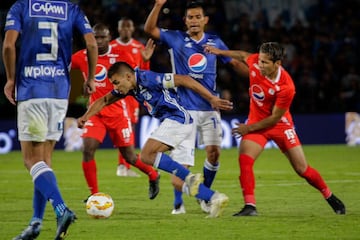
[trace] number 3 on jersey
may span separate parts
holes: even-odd
[[[42,36],[41,40],[42,44],[50,44],[51,46],[51,52],[49,53],[42,53],[36,54],[36,60],[39,61],[56,61],[58,56],[58,23],[54,22],[39,22],[38,25],[39,29],[46,29],[50,30],[50,35],[46,36]]]

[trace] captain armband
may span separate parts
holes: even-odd
[[[174,78],[174,74],[172,73],[165,73],[164,76],[162,83],[163,83],[163,87],[166,89],[173,88],[175,88]]]

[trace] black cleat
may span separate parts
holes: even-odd
[[[158,176],[155,180],[151,181],[149,181],[149,199],[153,199],[158,195],[159,191],[159,186],[160,174],[158,171]]]
[[[240,211],[232,215],[237,217],[240,216],[257,216],[257,211],[255,206],[249,205],[245,205]]]
[[[345,206],[341,200],[337,198],[333,193],[329,198],[325,199],[332,208],[336,214],[345,214],[346,210],[345,211]]]
[[[30,223],[28,227],[19,235],[16,237],[12,239],[14,240],[31,240],[35,239],[39,236],[41,228],[41,223],[37,221],[33,221],[35,222]]]
[[[68,227],[77,219],[75,214],[70,210],[67,207],[62,216],[57,218],[57,229],[56,233],[55,240],[60,240],[64,239],[67,233]]]

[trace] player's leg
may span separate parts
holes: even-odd
[[[257,158],[261,153],[267,141],[265,137],[260,134],[246,134],[242,139],[240,145],[239,156],[238,160],[239,164],[240,172],[239,180],[245,205],[241,210],[232,216],[257,216],[255,193],[255,179],[253,167],[254,163]]]
[[[192,129],[191,124],[181,124],[175,121],[166,118],[161,124],[158,129],[156,129],[146,142],[142,149],[141,156],[142,161],[148,164],[151,164],[155,167],[165,171],[181,179],[175,187],[179,191],[184,192],[191,196],[195,196],[203,200],[211,201],[212,208],[209,215],[211,217],[217,217],[221,215],[224,208],[228,202],[228,197],[224,194],[213,191],[202,184],[202,178],[201,174],[191,174],[190,171],[179,163],[175,161],[168,155],[163,152],[176,148],[186,139],[191,135]],[[184,146],[184,150],[189,148],[192,146]]]
[[[318,171],[307,164],[307,162],[301,145],[288,149],[285,153],[291,164],[294,169],[298,175],[304,178],[309,184],[315,188],[320,191],[320,192],[327,201],[332,208],[336,214],[345,214],[346,210],[345,211],[345,206],[340,199],[339,199],[332,193],[330,189],[327,185]]]
[[[83,132],[81,137],[83,138],[82,161],[82,167],[84,176],[91,194],[99,192],[98,182],[97,177],[97,168],[96,164],[95,153],[105,137],[106,133],[106,127],[104,121],[97,115],[90,118],[85,124]]]
[[[132,166],[127,162],[126,161],[122,154],[121,154],[119,150],[118,155],[118,164],[116,172],[116,175],[122,177],[128,177],[126,176],[135,177],[139,177],[139,176],[136,172],[132,171],[131,170],[131,174],[128,174],[128,170],[130,170],[130,166]]]
[[[160,174],[151,165],[145,164],[145,163],[141,161],[139,154],[135,154],[135,149],[133,145],[129,146],[123,147],[119,147],[119,150],[124,157],[130,164],[134,166],[142,172],[148,175],[149,181],[149,199],[154,199],[157,195],[159,192],[159,186]]]

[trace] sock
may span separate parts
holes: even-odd
[[[207,187],[203,184],[200,184],[199,187],[199,191],[197,195],[196,194],[196,198],[201,199],[206,201],[210,201],[211,198],[215,192]]]
[[[174,207],[178,205],[181,205],[183,202],[182,196],[182,192],[177,190],[174,188],[174,198],[175,196],[174,201]]]
[[[59,189],[57,185],[56,178],[52,170],[45,162],[41,161],[32,166],[30,173],[33,179],[34,184],[36,189],[42,194],[44,198],[49,200],[51,203],[57,216],[58,217],[62,216],[66,208],[66,206],[61,196]]]
[[[219,163],[218,163],[215,165],[212,164],[206,159],[204,163],[203,171],[204,175],[204,185],[209,188],[210,188],[213,182],[217,172],[219,168]]]
[[[83,161],[82,162],[82,167],[85,178],[89,189],[92,195],[93,194],[99,192],[97,178],[97,171],[96,162],[94,159],[87,162]]]
[[[178,177],[184,181],[185,181],[186,176],[191,172],[186,168],[172,159],[170,156],[164,153],[158,152],[156,158],[154,162],[154,167],[165,171]]]
[[[247,204],[255,206],[256,205],[255,194],[254,196],[255,180],[254,173],[253,171],[254,159],[249,156],[244,154],[240,154],[239,158],[240,174],[239,179],[242,190],[243,195],[245,204]]]
[[[330,197],[332,193],[319,173],[319,172],[309,166],[308,166],[304,173],[301,174],[301,177],[305,178],[308,183],[320,191],[324,198],[326,199]]]
[[[131,166],[128,162],[127,163],[125,159],[119,151],[118,153],[118,165],[126,165],[124,166],[128,169],[130,169],[130,165]]]
[[[33,216],[31,220],[31,222],[38,221],[38,222],[42,222],[47,202],[47,199],[42,195],[40,191],[35,188],[35,186],[34,186],[33,205]]]
[[[158,176],[158,172],[151,166],[147,164],[146,164],[140,160],[140,156],[138,155],[137,154],[137,158],[135,163],[134,166],[149,176],[149,180],[152,181],[156,180]]]

